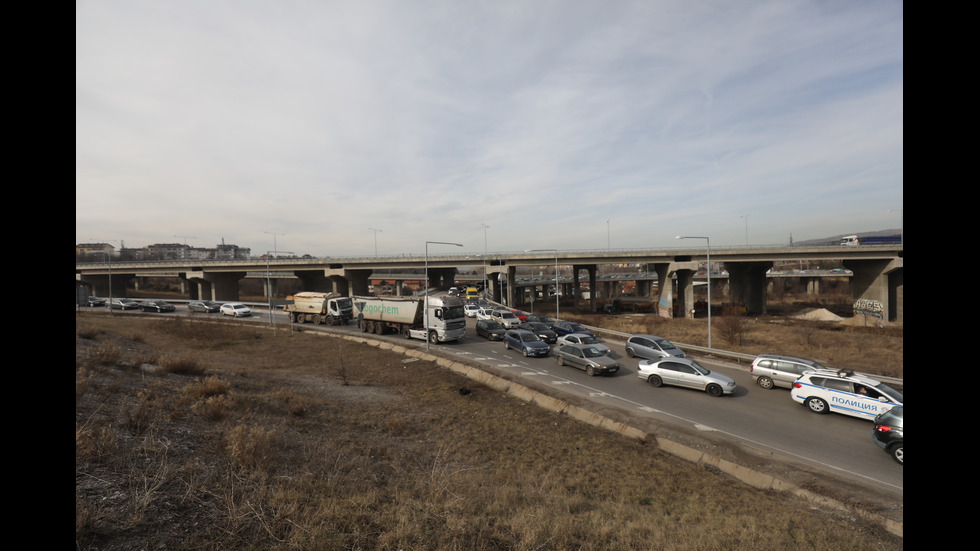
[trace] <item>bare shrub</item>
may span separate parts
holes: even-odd
[[[719,331],[720,335],[725,341],[734,346],[739,346],[743,344],[746,331],[745,315],[737,308],[726,306],[723,311],[722,316],[713,319],[713,327]]]
[[[225,418],[232,402],[231,398],[227,396],[210,396],[196,402],[191,407],[192,412],[202,417],[211,421],[217,421]]]
[[[81,426],[76,423],[76,457],[94,460],[110,457],[114,454],[119,447],[118,439],[115,433],[108,427],[101,427],[95,428],[85,425]]]
[[[101,342],[94,350],[91,354],[90,358],[94,365],[100,365],[105,366],[114,364],[120,359],[121,354],[117,346],[110,342]]]
[[[182,375],[200,375],[206,371],[202,366],[198,365],[197,361],[189,358],[181,357],[166,357],[160,360],[160,364],[164,372]]]
[[[131,404],[124,407],[123,412],[123,425],[133,433],[138,435],[146,432],[150,427],[156,415],[154,404],[155,396],[152,390],[142,390],[138,393],[136,405]]]
[[[331,339],[333,342],[333,353],[327,356],[329,363],[327,368],[330,375],[340,380],[342,385],[347,386],[350,384],[351,373],[346,360],[347,350],[346,340],[342,339]]]
[[[276,394],[277,399],[285,405],[290,415],[297,417],[304,416],[307,410],[307,406],[301,397],[292,392],[281,390]]]
[[[86,326],[82,326],[77,329],[76,333],[78,338],[90,340],[95,340],[104,332],[100,329]]]
[[[230,386],[228,382],[216,376],[210,376],[202,380],[187,385],[181,390],[185,395],[195,398],[205,398],[227,394]]]
[[[240,425],[233,428],[224,439],[225,447],[234,464],[245,470],[263,470],[272,464],[274,453],[275,436],[273,432],[257,426],[249,427]]]

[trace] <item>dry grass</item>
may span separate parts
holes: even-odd
[[[365,345],[306,333],[275,335],[261,328],[199,326],[212,339],[195,336],[193,323],[161,324],[148,319],[79,315],[76,333],[76,549],[168,549],[588,549],[605,550],[810,549],[857,550],[902,548],[902,541],[874,526],[771,493],[755,490],[703,467],[678,460],[648,445],[594,428],[479,386],[438,366]],[[163,369],[143,360],[166,357],[176,350],[202,368],[200,372]],[[111,363],[103,351],[111,346],[119,353]]]

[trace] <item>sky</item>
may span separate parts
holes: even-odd
[[[697,241],[677,241],[676,235],[709,237],[712,247],[779,244],[903,226],[903,5],[902,1],[730,0],[356,0],[76,0],[76,243],[103,242],[131,248],[169,242],[207,248],[223,243],[250,248],[253,256],[273,252],[324,257],[414,255],[442,253],[697,247]]]

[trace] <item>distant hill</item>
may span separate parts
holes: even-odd
[[[865,232],[843,233],[836,236],[824,238],[793,242],[793,246],[815,246],[839,243],[841,238],[848,235],[858,235],[859,237],[876,236],[881,236],[902,235],[902,229],[887,229],[884,230]]]

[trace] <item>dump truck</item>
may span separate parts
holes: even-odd
[[[283,308],[288,314],[291,322],[300,323],[312,322],[317,325],[323,324],[336,325],[346,325],[353,317],[352,299],[335,292],[301,292],[294,295],[287,296],[287,301]]]
[[[464,303],[460,298],[444,296],[414,297],[388,297],[354,296],[353,302],[358,328],[363,332],[378,334],[397,332],[406,338],[427,339],[433,344],[458,340],[465,335],[466,320],[463,308]]]

